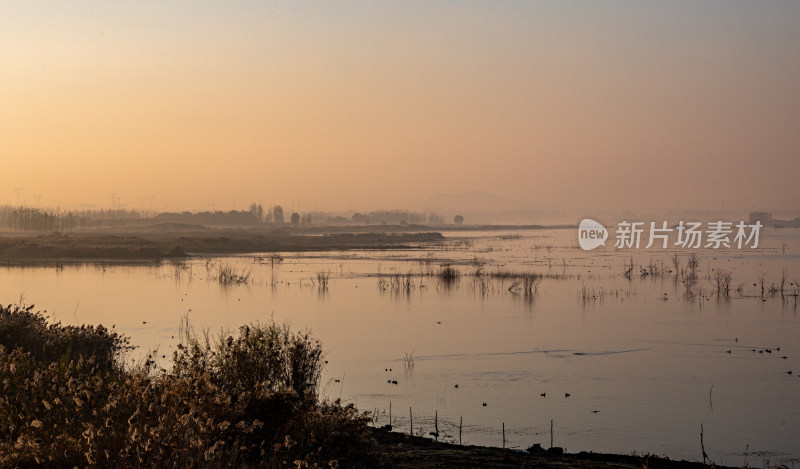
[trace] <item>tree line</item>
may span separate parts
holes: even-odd
[[[293,225],[308,225],[312,224],[339,225],[357,224],[361,225],[382,224],[401,225],[418,224],[445,224],[444,216],[433,213],[416,212],[401,210],[382,210],[363,213],[357,212],[347,217],[340,214],[319,211],[302,213],[293,212],[288,216],[281,205],[266,207],[257,203],[252,203],[247,210],[190,212],[163,212],[154,216],[134,210],[121,209],[69,211],[65,212],[28,207],[0,206],[0,227],[15,231],[42,232],[55,231],[66,232],[84,229],[91,229],[151,223],[180,223],[210,226],[235,226],[278,225],[289,223]],[[463,218],[459,216],[454,221],[459,224]]]

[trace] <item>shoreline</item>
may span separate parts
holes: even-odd
[[[521,468],[595,468],[599,469],[618,468],[628,468],[632,469],[653,468],[674,469],[681,468],[698,469],[710,467],[725,469],[733,467],[695,461],[676,460],[652,455],[630,455],[587,452],[569,453],[560,448],[553,448],[549,450],[533,447],[529,451],[470,445],[458,445],[436,441],[420,436],[412,436],[402,433],[373,428],[372,431],[378,450],[387,466],[405,469],[439,468],[490,467],[502,469]]]
[[[160,224],[63,233],[0,232],[0,264],[14,265],[82,263],[93,262],[124,263],[144,263],[184,259],[194,256],[221,256],[233,254],[288,252],[420,249],[463,238],[446,238],[442,233],[451,233],[489,231],[528,231],[573,228],[566,225],[473,225],[461,226],[455,225],[437,226],[415,225],[315,226],[230,227],[210,228],[199,225]]]
[[[424,244],[438,244],[446,239],[439,233],[432,232],[420,233],[346,233],[317,236],[275,233],[257,234],[230,232],[215,232],[204,235],[184,235],[168,237],[143,234],[73,234],[67,235],[55,234],[30,236],[0,237],[0,263],[13,264],[26,264],[43,262],[49,264],[104,261],[111,262],[151,262],[172,259],[185,259],[192,256],[280,252],[305,252],[312,251],[414,249]]]

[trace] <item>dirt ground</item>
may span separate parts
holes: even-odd
[[[637,469],[664,468],[705,468],[712,467],[710,463],[705,465],[698,462],[678,461],[652,456],[634,456],[583,452],[574,454],[563,454],[542,450],[538,452],[527,452],[498,448],[474,446],[461,446],[436,442],[429,439],[376,429],[374,433],[383,457],[382,466],[398,468],[570,468],[633,468]],[[713,466],[719,468],[723,466]]]

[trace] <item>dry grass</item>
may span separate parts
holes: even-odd
[[[441,282],[445,284],[451,284],[457,280],[461,276],[461,272],[449,263],[441,264],[438,276]]]
[[[245,284],[249,281],[251,272],[248,270],[237,270],[229,264],[222,264],[217,267],[217,274],[216,276],[219,283],[224,285]]]
[[[238,334],[211,340],[206,335],[198,339],[188,326],[169,370],[158,368],[152,359],[129,369],[122,366],[122,355],[129,346],[124,338],[101,327],[70,328],[48,323],[42,314],[24,308],[8,306],[0,311],[0,467],[286,467],[326,467],[330,464],[370,465],[366,417],[358,414],[354,407],[318,401],[317,391],[322,355],[320,344],[307,333],[295,334],[284,325],[271,324],[244,326]]]
[[[424,286],[421,279],[418,285],[414,283],[415,278],[433,277],[439,280],[439,285],[447,289],[455,286],[457,281],[463,277],[473,278],[472,286],[477,293],[485,295],[491,292],[500,292],[523,293],[527,296],[534,296],[537,292],[539,286],[544,279],[563,280],[574,278],[575,277],[564,273],[555,273],[519,272],[503,269],[485,269],[481,266],[477,266],[473,272],[463,272],[450,263],[443,263],[436,269],[430,269],[418,272],[378,274],[377,286],[381,290],[388,290],[395,293],[402,292],[408,293],[419,285],[420,289]]]
[[[329,272],[319,272],[316,274],[316,278],[317,282],[321,288],[327,288],[328,282],[329,282],[330,274]]]
[[[414,353],[413,351],[411,352],[406,352],[403,361],[404,359],[404,369],[406,372],[413,371],[415,364]]]

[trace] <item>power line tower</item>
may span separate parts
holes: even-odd
[[[16,194],[17,204],[17,205],[21,205],[21,195],[23,188],[24,187],[14,187],[14,190]]]

